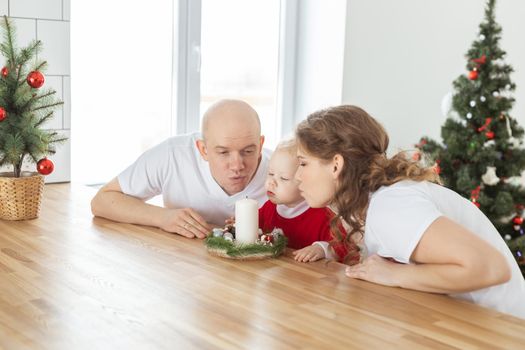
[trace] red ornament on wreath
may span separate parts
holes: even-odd
[[[0,122],[1,122],[6,119],[7,115],[7,113],[4,108],[0,107]]]
[[[476,69],[475,69],[471,71],[470,71],[468,75],[468,78],[471,80],[476,80],[478,77],[478,73]]]
[[[494,138],[495,137],[495,133],[492,131],[487,131],[485,134],[487,138],[488,140],[489,138],[489,140]]]
[[[274,239],[273,235],[269,233],[270,234],[263,234],[261,237],[261,241],[264,243],[273,243]]]
[[[41,72],[37,71],[33,71],[28,74],[27,79],[26,79],[28,84],[33,88],[39,88],[43,85],[45,80],[44,76]]]
[[[44,175],[48,175],[52,173],[54,169],[54,163],[50,160],[45,157],[37,162],[37,170],[40,174]]]
[[[0,73],[4,78],[8,76],[9,73],[8,68],[4,66],[0,71]]]

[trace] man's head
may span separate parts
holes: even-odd
[[[204,114],[202,124],[202,133],[203,139],[197,141],[197,147],[201,155],[209,164],[211,173],[215,180],[227,194],[231,195],[243,191],[256,173],[260,159],[264,138],[261,134],[260,121],[256,111],[245,102],[238,100],[220,100],[211,106]]]

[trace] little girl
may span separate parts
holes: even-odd
[[[348,252],[347,247],[339,240],[335,240],[330,231],[330,220],[335,214],[328,208],[310,208],[302,196],[298,188],[298,182],[294,179],[299,163],[297,158],[295,141],[291,140],[280,143],[270,158],[265,186],[269,199],[259,210],[259,226],[264,232],[271,231],[274,227],[281,228],[288,239],[288,246],[297,250],[293,253],[296,261],[305,262],[315,261],[324,258],[343,261]],[[339,232],[346,233],[341,224]],[[348,263],[357,263],[359,259]]]

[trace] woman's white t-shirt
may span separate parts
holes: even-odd
[[[371,195],[366,221],[364,239],[368,256],[376,253],[380,256],[392,258],[401,263],[408,263],[415,248],[428,227],[440,216],[444,216],[463,226],[489,243],[504,255],[512,271],[512,278],[506,283],[466,293],[451,295],[474,303],[525,319],[525,281],[515,260],[507,245],[489,219],[472,203],[455,192],[442,186],[425,181],[419,182],[405,180],[389,186],[382,187]]]
[[[211,174],[208,162],[203,159],[196,146],[196,141],[201,138],[199,132],[185,135],[174,136],[145,152],[130,166],[118,175],[118,180],[123,193],[145,200],[162,194],[165,208],[192,208],[202,215],[207,222],[215,224],[224,225],[224,220],[234,215],[235,202],[240,199],[248,197],[258,201],[260,207],[267,200],[264,185],[270,151],[263,149],[261,160],[255,175],[243,191],[230,196],[219,186]]]

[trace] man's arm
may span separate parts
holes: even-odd
[[[155,206],[147,203],[137,198],[127,195],[123,193],[117,178],[115,178],[100,189],[91,202],[91,208],[93,215],[102,217],[120,222],[152,226],[160,228],[168,232],[176,233],[189,238],[204,238],[211,229],[211,227],[197,212],[190,208],[178,209],[172,209]]]

